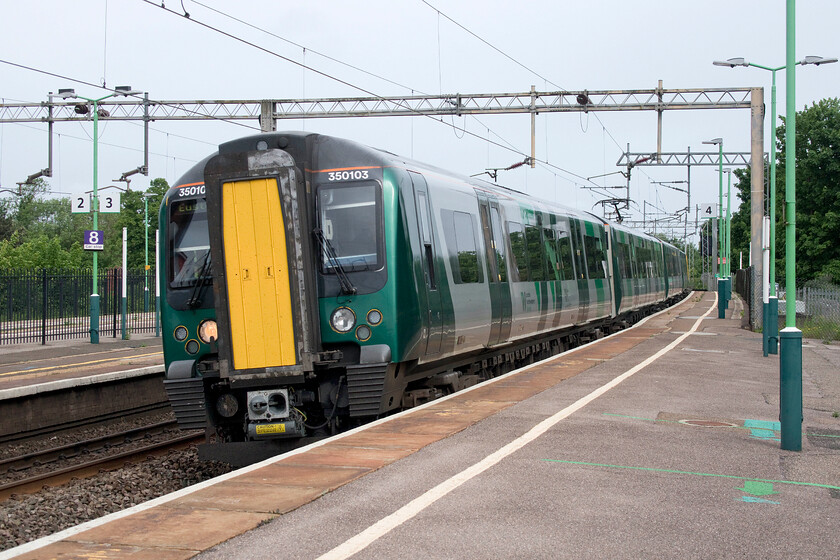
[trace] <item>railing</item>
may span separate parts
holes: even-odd
[[[0,270],[0,344],[29,343],[90,337],[90,295],[92,291],[92,273],[90,269],[61,270],[41,269]],[[129,270],[127,278],[127,328],[129,333],[156,332],[155,295],[155,271]],[[122,292],[121,269],[99,270],[98,290],[100,297],[100,336],[121,337],[121,304]]]

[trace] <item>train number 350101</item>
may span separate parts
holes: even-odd
[[[193,196],[204,195],[207,188],[203,185],[196,185],[185,187],[180,188],[178,192],[179,197]]]
[[[369,170],[352,170],[350,171],[332,171],[327,174],[328,181],[339,181],[358,180],[369,179]]]

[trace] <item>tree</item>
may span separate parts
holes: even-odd
[[[82,249],[83,232],[92,226],[89,215],[72,213],[69,198],[53,199],[46,197],[50,190],[47,182],[40,178],[29,185],[24,185],[17,197],[0,199],[0,268],[71,268],[91,266],[90,254]],[[100,256],[99,265],[103,268],[120,267],[122,258],[122,228],[127,226],[129,239],[128,268],[143,268],[145,261],[145,228],[143,224],[145,200],[141,191],[128,191],[122,195],[122,206],[120,214],[99,214],[99,228],[105,232],[105,249]],[[154,267],[154,232],[157,228],[160,203],[169,186],[164,178],[153,179],[148,190],[153,196],[149,198],[149,264]]]
[[[743,254],[745,263],[749,263],[751,235],[751,168],[734,169],[734,174],[737,181],[733,186],[732,198],[733,204],[731,218],[730,252],[733,263],[738,264],[738,255]],[[736,212],[734,204],[736,200],[741,200]],[[760,258],[760,256],[753,255],[753,259]]]
[[[823,99],[798,113],[796,120],[796,276],[804,282],[827,275],[836,283],[840,283],[840,199],[837,192],[840,187],[840,98]],[[783,157],[777,167],[777,209],[784,198],[785,162]],[[784,220],[777,227],[777,255],[784,255]],[[784,154],[785,144],[785,123],[776,130],[780,154]]]
[[[796,252],[797,280],[803,282],[826,276],[836,283],[840,283],[840,195],[840,98],[822,100],[796,114]],[[779,284],[784,284],[785,260],[785,123],[776,129],[777,154],[776,193],[776,277]],[[739,181],[735,186],[743,202],[732,218],[732,255],[742,250],[748,255],[750,238],[750,169],[737,169],[735,174]]]
[[[51,237],[41,234],[21,242],[19,232],[14,232],[9,239],[0,240],[0,269],[25,268],[78,268],[84,266],[85,256],[80,243],[68,249],[64,248],[57,237]]]
[[[30,184],[22,185],[19,194],[13,198],[4,199],[0,205],[0,268],[61,267],[77,267],[84,266],[84,254],[81,248],[82,233],[85,225],[85,217],[71,213],[69,199],[54,199],[44,198],[50,189],[48,183],[39,177]]]
[[[128,247],[127,263],[129,269],[142,269],[145,264],[145,239],[146,229],[143,222],[146,213],[144,192],[135,190],[124,192],[121,196],[121,212],[117,215],[111,215],[104,218],[108,221],[103,221],[106,239],[114,241],[107,243],[103,255],[103,266],[110,267],[120,267],[122,262],[122,228],[127,227]],[[169,187],[165,179],[157,178],[151,181],[148,191],[152,196],[148,198],[149,238],[149,260],[150,266],[154,267],[154,233],[158,226],[158,214],[162,199]]]

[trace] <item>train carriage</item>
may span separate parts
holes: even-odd
[[[624,325],[630,314],[639,314],[685,288],[684,263],[676,249],[649,236],[482,181],[464,177],[345,140],[311,133],[271,133],[244,138],[221,145],[218,153],[197,164],[166,194],[160,216],[165,250],[161,270],[166,388],[182,428],[201,427],[220,444],[250,442],[276,443],[332,432],[398,409],[418,404]]]

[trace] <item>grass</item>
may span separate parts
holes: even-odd
[[[801,323],[800,328],[805,338],[810,338],[819,339],[826,343],[840,340],[840,323],[823,317],[814,317],[805,319]]]

